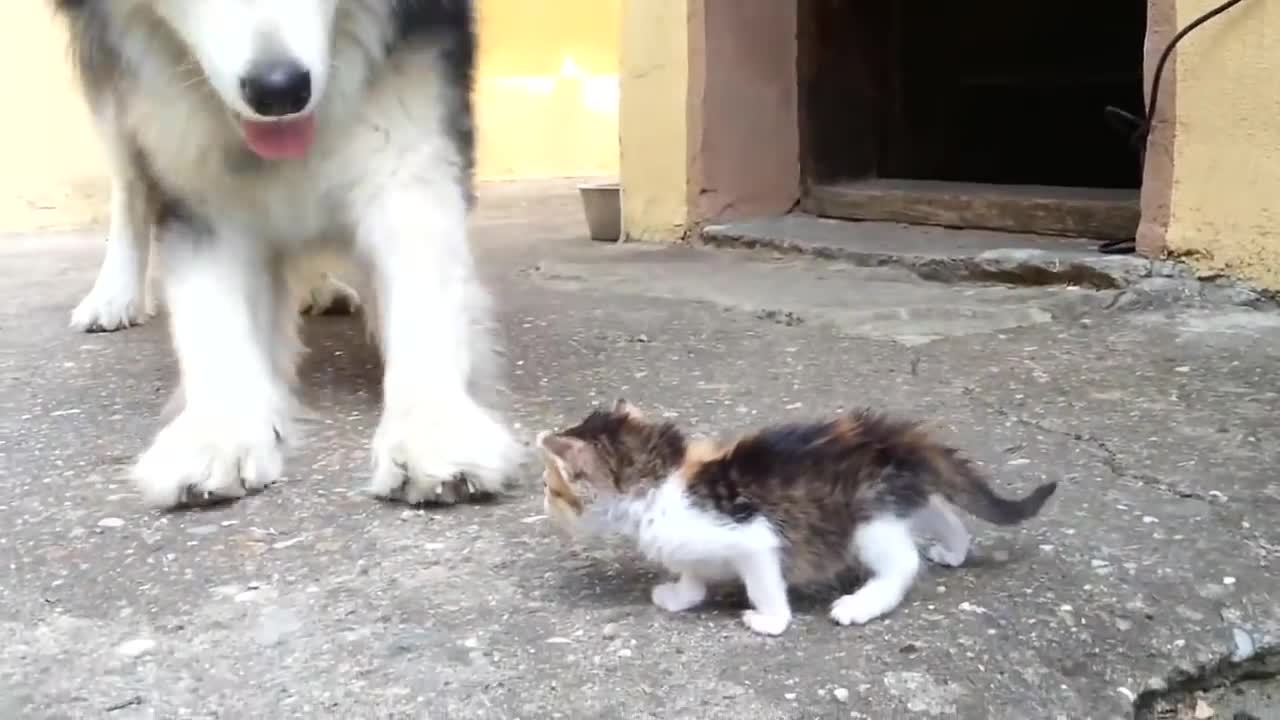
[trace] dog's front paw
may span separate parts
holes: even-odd
[[[152,444],[135,465],[132,473],[135,484],[148,505],[159,508],[206,504],[238,498],[266,487],[281,477],[284,461],[284,423],[260,418],[203,416],[190,410],[185,410],[159,432]]]
[[[112,332],[144,324],[152,313],[147,304],[145,288],[142,283],[136,283],[129,279],[104,278],[102,282],[97,283],[72,312],[70,322],[71,328],[84,332]]]
[[[506,427],[476,403],[466,402],[454,407],[418,408],[411,412],[385,415],[376,433],[373,445],[374,471],[368,491],[377,497],[414,504],[433,503],[450,504],[494,495],[502,491],[522,458],[523,450]]]

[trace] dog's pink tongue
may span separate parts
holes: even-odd
[[[264,159],[273,160],[301,158],[306,155],[315,138],[315,120],[311,115],[302,118],[273,122],[242,121],[242,127],[247,144],[252,151]]]

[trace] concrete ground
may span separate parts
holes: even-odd
[[[1063,485],[1042,516],[1017,530],[981,528],[970,565],[953,571],[930,567],[899,612],[863,628],[839,628],[825,617],[826,595],[799,599],[795,626],[777,640],[753,636],[738,623],[742,593],[728,589],[699,612],[665,616],[647,603],[653,573],[622,546],[577,547],[560,540],[541,518],[536,469],[529,467],[527,489],[499,504],[422,511],[380,504],[353,492],[364,481],[378,398],[376,359],[353,318],[309,320],[308,398],[321,418],[281,484],[236,504],[202,512],[156,513],[142,510],[122,474],[149,439],[175,375],[163,321],[109,335],[80,335],[65,328],[69,311],[90,285],[103,248],[97,233],[4,238],[0,243],[0,714],[0,718],[893,718],[1111,718],[1146,717],[1277,717],[1280,695],[1267,677],[1280,673],[1280,449],[1280,314],[1235,307],[1115,302],[1115,291],[930,284],[903,270],[867,268],[768,252],[607,245],[586,241],[575,196],[531,186],[488,187],[474,225],[480,260],[500,299],[512,357],[512,403],[522,436],[572,420],[619,394],[698,430],[723,433],[863,403],[922,416],[986,464],[1012,492],[1052,477]],[[1186,699],[1158,695],[1242,676],[1239,686]]]

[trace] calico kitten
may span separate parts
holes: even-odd
[[[610,411],[597,411],[569,430],[540,433],[536,442],[544,459],[545,508],[555,523],[569,532],[592,534],[619,533],[635,540],[641,552],[677,575],[677,579],[652,588],[652,602],[664,610],[679,613],[704,601],[708,583],[742,580],[752,607],[742,618],[752,631],[768,635],[782,634],[791,620],[787,586],[828,583],[851,569],[863,570],[868,579],[859,589],[834,601],[829,616],[840,625],[862,624],[889,613],[900,604],[913,583],[921,563],[912,532],[930,535],[938,542],[925,550],[929,560],[951,567],[964,563],[971,538],[953,505],[994,524],[1013,525],[1035,516],[1056,489],[1056,483],[1042,484],[1024,499],[1010,500],[997,495],[977,469],[953,449],[936,442],[918,424],[863,410],[823,422],[774,426],[724,447],[686,438],[673,424],[648,420],[623,399]]]

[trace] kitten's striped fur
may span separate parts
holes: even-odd
[[[939,542],[926,550],[931,561],[953,566],[963,563],[971,539],[954,506],[992,523],[1011,526],[1035,516],[1057,487],[1047,482],[1019,501],[997,496],[981,473],[956,450],[936,441],[919,424],[863,409],[823,422],[772,426],[724,447],[688,438],[670,423],[649,421],[623,400],[610,411],[596,411],[572,428],[540,434],[537,442],[545,460],[546,510],[562,528],[591,532],[619,532],[635,539],[643,553],[679,575],[679,580],[655,588],[654,603],[679,611],[702,601],[707,583],[742,579],[754,607],[744,618],[752,629],[772,635],[783,631],[791,618],[785,587],[828,583],[855,568],[870,576],[861,589],[836,601],[831,616],[842,624],[862,623],[889,612],[903,599],[920,566],[912,531],[933,535]]]

